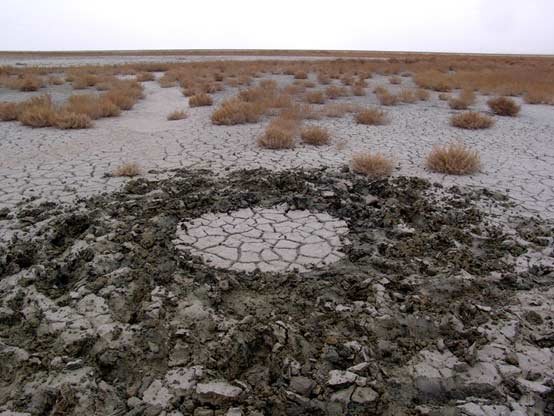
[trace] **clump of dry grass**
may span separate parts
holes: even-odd
[[[278,150],[281,149],[289,149],[294,147],[294,137],[298,127],[298,122],[299,121],[284,117],[279,117],[272,120],[267,127],[264,133],[259,137],[257,142],[259,146],[268,149]]]
[[[331,83],[331,79],[329,75],[328,74],[323,72],[319,72],[317,76],[317,79],[319,83],[323,85],[327,85]]]
[[[315,104],[324,104],[326,99],[326,98],[325,94],[321,91],[314,91],[307,93],[305,98],[308,103]]]
[[[448,102],[450,108],[458,110],[462,110],[466,109],[474,103],[476,98],[474,92],[470,90],[464,90],[456,97],[451,97]]]
[[[128,162],[130,163],[126,163],[119,166],[112,172],[112,176],[119,177],[132,177],[137,176],[141,174],[141,169],[140,165],[135,162]]]
[[[256,123],[264,113],[264,108],[255,102],[249,102],[243,101],[237,98],[233,98],[223,102],[212,114],[211,119],[213,124],[218,125],[233,125],[251,123]]]
[[[400,77],[396,76],[393,76],[389,78],[389,83],[394,85],[398,85],[402,83],[402,79]]]
[[[366,95],[366,91],[363,85],[360,84],[356,84],[351,87],[351,89],[352,95],[357,96],[364,96]]]
[[[434,69],[430,69],[416,74],[414,80],[417,85],[422,88],[428,89],[440,92],[448,92],[452,90],[453,86],[453,82],[451,77],[447,74]]]
[[[392,106],[397,104],[398,102],[398,96],[386,92],[378,94],[377,93],[377,97],[379,101],[382,105],[388,106]]]
[[[20,105],[18,120],[24,125],[32,127],[51,127],[55,119],[56,109],[49,95],[41,95],[43,96],[33,97]]]
[[[524,96],[525,102],[529,104],[554,104],[554,92],[550,91],[540,88],[533,88],[528,90]]]
[[[73,78],[71,82],[73,89],[84,89],[95,86],[98,82],[99,81],[97,75],[93,74],[80,74]]]
[[[399,92],[397,96],[399,101],[405,103],[414,103],[419,100],[418,99],[415,92],[411,90],[405,89],[403,89],[403,90]]]
[[[301,138],[304,143],[312,145],[321,145],[328,144],[330,140],[330,134],[328,130],[324,128],[316,126],[310,126],[302,129],[301,134]]]
[[[48,77],[47,81],[49,85],[62,85],[66,82],[60,77],[58,76],[52,76]]]
[[[298,71],[294,74],[294,78],[297,79],[306,79],[308,78],[308,74],[304,71]]]
[[[361,110],[360,106],[354,104],[346,103],[338,103],[334,104],[329,104],[324,107],[321,112],[322,115],[327,117],[334,118],[340,118],[344,116],[349,113],[353,113],[357,112]]]
[[[487,101],[489,108],[496,114],[500,116],[515,116],[519,113],[520,107],[513,99],[506,97],[496,97],[498,98],[493,98]]]
[[[450,98],[451,97],[450,94],[444,93],[440,93],[438,96],[439,100],[444,101],[448,101]]]
[[[388,120],[385,112],[377,108],[367,108],[360,111],[356,114],[355,119],[358,124],[371,125],[382,125],[387,124]]]
[[[441,173],[457,175],[462,175],[471,174],[479,171],[481,167],[480,157],[477,151],[470,149],[463,144],[459,143],[452,143],[447,145],[435,146],[426,159],[426,165],[430,170]]]
[[[155,79],[155,77],[153,73],[149,72],[140,72],[140,73],[136,75],[136,81],[139,82],[154,81]]]
[[[422,101],[426,101],[430,99],[430,92],[422,88],[418,88],[415,93],[418,100]]]
[[[53,125],[61,129],[84,129],[92,127],[93,123],[91,118],[88,115],[65,111],[60,111],[54,116]]]
[[[334,85],[329,85],[325,90],[326,96],[330,99],[336,99],[340,97],[343,97],[348,95],[348,91],[345,87],[341,87]]]
[[[171,121],[175,121],[185,119],[187,116],[186,112],[181,110],[176,110],[172,112],[167,116],[167,120]]]
[[[119,80],[113,83],[111,89],[103,95],[122,110],[130,110],[143,96],[143,88],[141,84],[133,80]]]
[[[393,167],[393,161],[387,158],[383,155],[379,153],[360,153],[352,156],[351,166],[354,172],[368,176],[372,178],[379,178],[388,176],[392,173]]]
[[[3,121],[13,121],[17,119],[18,113],[18,107],[16,103],[8,102],[0,102],[0,120]]]
[[[43,85],[42,79],[36,76],[32,75],[26,75],[18,80],[19,85],[18,89],[23,92],[31,92],[39,90]]]
[[[213,104],[213,100],[211,96],[205,93],[197,93],[199,94],[192,95],[189,99],[189,106],[192,107],[206,106],[210,106]]]
[[[485,129],[490,127],[494,124],[494,120],[490,117],[484,114],[481,114],[477,112],[468,111],[468,112],[459,113],[451,117],[450,122],[452,126],[465,129],[469,129],[473,130],[478,129]]]
[[[103,117],[116,117],[121,113],[121,109],[108,98],[104,96],[100,96],[93,94],[82,94],[78,95],[74,95],[70,96],[64,108],[64,112],[86,115],[93,120],[96,120]]]

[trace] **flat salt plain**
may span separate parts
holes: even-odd
[[[13,206],[27,198],[64,201],[80,196],[118,189],[126,180],[104,176],[122,163],[138,162],[146,172],[178,168],[207,168],[217,172],[264,167],[274,170],[328,166],[334,168],[348,164],[353,153],[366,151],[381,152],[395,159],[397,166],[395,174],[421,177],[447,185],[465,185],[482,187],[507,193],[513,201],[527,212],[549,218],[554,218],[554,107],[542,105],[523,105],[519,117],[495,117],[496,123],[492,128],[480,131],[463,130],[449,126],[449,117],[455,112],[433,92],[429,101],[385,107],[391,122],[383,126],[367,126],[355,124],[351,115],[305,122],[326,127],[332,132],[333,139],[331,145],[316,147],[298,143],[293,150],[267,150],[256,147],[256,139],[264,130],[268,120],[256,124],[233,126],[214,126],[210,120],[210,115],[219,102],[235,94],[238,88],[227,87],[225,91],[214,94],[214,107],[188,108],[187,100],[177,87],[162,89],[156,81],[143,83],[146,96],[131,111],[123,112],[119,118],[97,120],[92,130],[64,131],[51,128],[33,129],[14,122],[0,122],[0,208]],[[432,173],[424,167],[424,158],[434,145],[460,140],[480,152],[483,164],[482,172],[469,176],[454,176]],[[0,89],[0,101],[21,101],[33,95],[51,93],[54,99],[62,99],[71,93],[70,86],[56,86],[28,94]],[[384,85],[393,92],[400,88],[414,86],[410,79],[404,78],[401,86],[390,86],[386,77],[374,76],[369,83],[368,92],[378,85]],[[370,105],[377,105],[375,94],[369,93],[364,97],[348,97],[334,101]],[[166,121],[167,114],[178,109],[187,110],[188,116],[184,121]],[[486,96],[479,96],[472,110],[487,111]],[[281,84],[292,81],[292,76],[271,76]]]

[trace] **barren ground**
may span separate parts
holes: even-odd
[[[497,117],[494,127],[481,131],[456,130],[447,123],[453,111],[432,92],[430,101],[386,107],[391,123],[383,126],[356,125],[351,116],[306,122],[329,128],[333,137],[331,145],[316,147],[299,144],[295,149],[274,151],[257,148],[256,140],[268,122],[236,126],[213,126],[209,118],[214,107],[189,108],[178,87],[161,89],[157,82],[144,82],[145,98],[118,118],[97,120],[91,130],[32,129],[15,122],[0,123],[0,415],[243,415],[554,415],[554,143],[554,106],[524,105],[519,117]],[[434,174],[424,168],[424,158],[434,145],[459,138],[482,154],[483,170],[475,175],[458,177]],[[348,172],[351,154],[365,150],[382,152],[394,158],[398,167],[391,178],[373,181]],[[106,175],[123,162],[138,162],[146,173],[136,181]],[[21,101],[34,94],[0,90],[0,101]],[[374,94],[344,98],[336,101],[376,105]],[[72,93],[67,85],[44,89],[59,101]],[[187,110],[188,118],[170,123],[165,117],[177,108]],[[395,92],[385,77],[373,76],[368,90],[380,84]],[[214,95],[215,105],[238,91],[230,87]],[[474,109],[486,111],[486,97],[480,95]],[[282,85],[292,77],[271,76]],[[402,87],[414,85],[404,78]]]

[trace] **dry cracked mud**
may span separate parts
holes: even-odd
[[[176,170],[170,178],[153,181],[141,179],[128,182],[123,190],[66,203],[38,203],[2,210],[0,220],[12,233],[11,240],[0,246],[0,415],[11,415],[229,415],[554,415],[554,331],[552,299],[554,295],[554,223],[548,219],[512,216],[509,199],[497,192],[445,186],[418,178],[400,176],[372,182],[343,170],[320,169],[283,171],[246,170],[219,177],[210,171]],[[238,219],[236,227],[273,209],[280,215],[328,215],[345,241],[340,260],[320,267],[268,272],[259,267],[251,271],[229,269],[230,265],[208,262],[174,240],[181,224],[202,224],[202,220]]]

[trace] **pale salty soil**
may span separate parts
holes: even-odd
[[[391,121],[390,125],[375,127],[356,125],[350,115],[340,119],[324,119],[312,122],[327,127],[333,132],[333,142],[330,146],[314,147],[299,144],[294,150],[270,151],[256,148],[255,139],[263,131],[265,123],[230,127],[214,126],[210,121],[211,107],[187,109],[187,101],[177,88],[162,89],[156,82],[144,83],[146,98],[119,118],[98,120],[93,129],[80,131],[63,131],[52,129],[31,129],[12,122],[0,124],[0,207],[12,207],[23,199],[31,197],[61,200],[116,189],[124,180],[103,177],[120,163],[136,161],[147,171],[185,167],[208,168],[216,171],[263,167],[275,170],[297,167],[340,166],[348,163],[352,153],[368,150],[382,152],[396,158],[399,174],[419,176],[448,185],[474,185],[508,193],[514,202],[527,210],[550,218],[554,217],[554,106],[524,106],[520,116],[516,118],[496,117],[496,126],[482,131],[467,131],[450,127],[447,120],[454,112],[434,94],[430,101],[387,108]],[[461,139],[480,152],[484,167],[481,173],[466,177],[445,176],[429,172],[424,167],[424,158],[433,145]],[[176,109],[188,110],[188,119],[176,122],[167,122],[166,115]],[[375,104],[374,94],[361,98],[355,97],[336,101]],[[32,95],[3,90],[0,100],[12,100]],[[66,87],[55,87],[55,98],[60,99],[70,91]],[[232,88],[215,95],[216,103],[235,92]],[[369,90],[378,84],[388,85],[386,79],[375,77],[370,83]],[[486,110],[486,97],[480,97],[475,109]],[[292,78],[279,77],[281,81]]]

